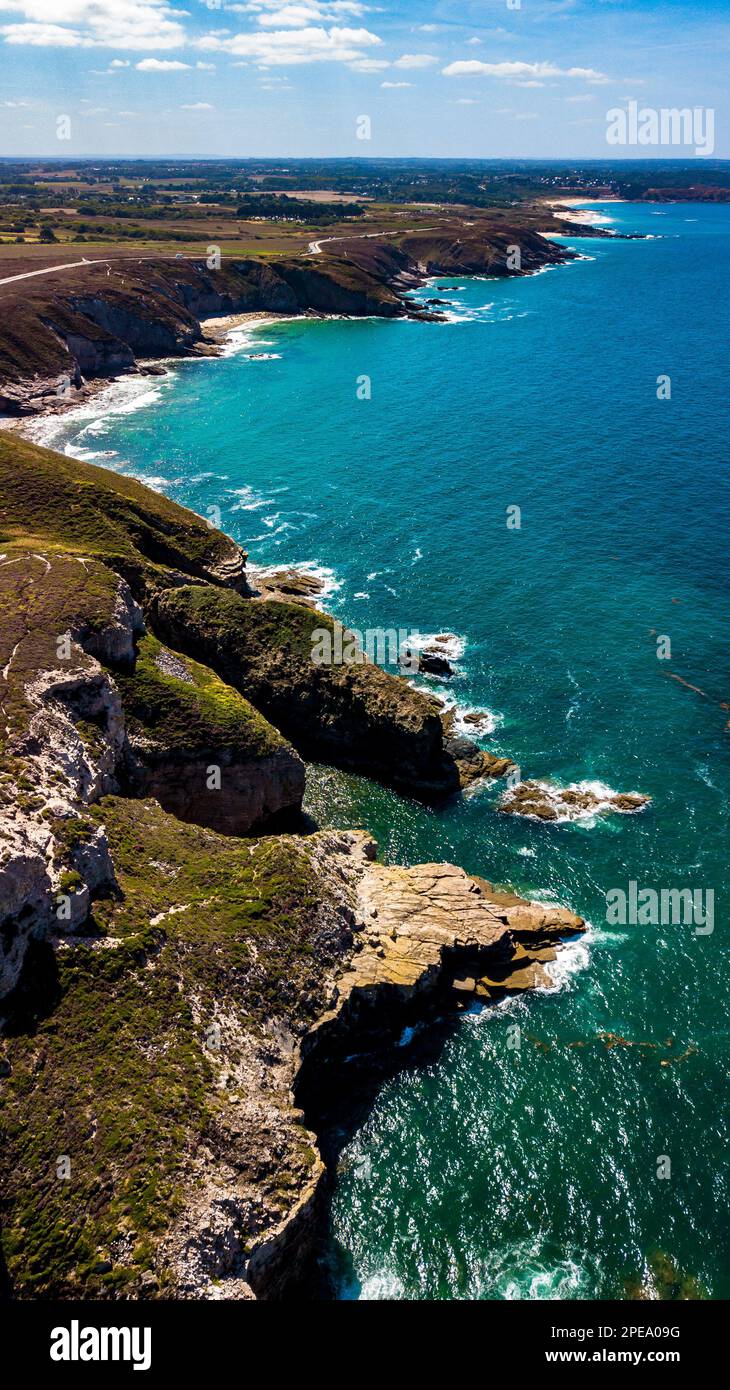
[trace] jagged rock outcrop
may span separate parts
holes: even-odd
[[[651,798],[638,792],[618,793],[600,783],[578,783],[563,787],[549,781],[525,780],[507,789],[500,799],[497,809],[506,814],[516,815],[547,822],[575,821],[614,812],[629,814],[637,813],[650,804]]]
[[[178,818],[231,834],[247,834],[301,808],[305,777],[300,752],[361,769],[429,798],[453,794],[477,777],[501,775],[508,763],[480,750],[469,739],[447,737],[436,702],[372,663],[319,667],[312,660],[312,633],[334,624],[328,616],[290,597],[313,599],[319,580],[286,572],[247,583],[245,554],[230,540],[184,509],[131,480],[8,437],[0,439],[0,514],[9,546],[0,563],[4,626],[1,696],[7,734],[2,757],[7,813],[0,920],[4,925],[5,991],[15,985],[29,940],[54,925],[47,910],[63,879],[73,891],[65,894],[63,924],[77,929],[90,913],[92,893],[111,876],[103,844],[90,829],[84,810],[110,790],[155,797]],[[71,851],[63,826],[79,821]]]
[[[314,660],[318,633],[335,630],[332,618],[298,604],[260,600],[252,603],[232,593],[188,585],[158,594],[150,611],[155,630],[173,646],[206,663],[247,698],[292,741],[303,756],[318,757],[342,766],[358,767],[386,781],[429,796],[444,796],[459,790],[459,771],[445,750],[441,721],[429,698],[365,659],[353,663],[319,664]]]
[[[0,638],[0,716],[3,723],[0,842],[0,998],[17,984],[30,938],[43,936],[52,927],[58,931],[74,930],[88,915],[92,893],[113,880],[104,831],[85,822],[82,810],[104,793],[118,789],[117,774],[125,738],[120,696],[113,680],[97,658],[115,663],[133,650],[134,635],[142,629],[142,617],[125,583],[98,564],[63,555],[21,553],[0,560],[0,603],[5,620]]]

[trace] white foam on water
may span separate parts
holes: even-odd
[[[242,511],[246,512],[258,510],[273,503],[273,498],[261,496],[252,486],[247,485],[239,488],[227,489],[228,493],[238,499],[229,509],[232,512]]]
[[[106,459],[118,457],[118,451],[114,450],[97,450],[81,448],[75,445],[70,444],[66,444],[63,451],[66,456],[74,457],[80,461],[93,462],[99,459]]]
[[[590,1260],[576,1252],[566,1252],[563,1258],[549,1257],[545,1249],[547,1234],[539,1234],[483,1251],[469,1281],[468,1297],[473,1300],[489,1297],[511,1301],[523,1301],[577,1299],[590,1297],[595,1275],[595,1259]]]
[[[393,1271],[382,1270],[368,1276],[362,1283],[359,1295],[359,1299],[363,1301],[403,1300],[405,1296],[405,1291],[403,1283]]]
[[[234,326],[229,330],[225,339],[220,348],[220,357],[227,358],[245,353],[249,350],[276,346],[275,341],[257,336],[258,332],[263,328],[270,327],[270,320],[263,318],[258,320],[254,319],[242,324]]]
[[[467,643],[466,638],[457,634],[442,631],[438,633],[416,634],[409,638],[410,644],[415,650],[420,651],[427,647],[433,646],[437,647],[439,654],[443,654],[448,660],[457,661],[464,655]]]
[[[586,930],[581,937],[561,942],[557,950],[556,960],[543,963],[543,967],[551,982],[550,993],[560,990],[572,990],[574,978],[590,966],[590,947],[595,941],[595,932],[591,923],[586,923]],[[547,992],[547,987],[537,986],[537,992]]]
[[[481,737],[493,733],[504,721],[504,717],[501,713],[486,709],[482,706],[469,706],[456,703],[456,712],[454,726],[455,731],[459,734],[477,740]],[[467,720],[465,716],[477,713],[484,716],[478,723]]]
[[[320,564],[315,561],[308,560],[304,561],[294,561],[287,564],[286,568],[301,572],[320,580],[323,586],[318,598],[322,599],[335,593],[342,588],[343,581],[339,579],[334,569]],[[281,572],[281,564],[266,566],[248,565],[252,573],[264,577]]]
[[[579,1298],[582,1290],[587,1292],[590,1285],[587,1273],[580,1265],[571,1260],[565,1260],[553,1266],[526,1267],[510,1275],[505,1275],[499,1283],[501,1295],[505,1300],[512,1301],[530,1300],[555,1301]]]
[[[462,704],[451,694],[439,694],[445,713],[454,712],[454,732],[478,742],[480,738],[490,735],[504,722],[504,715],[481,705]],[[412,681],[414,688],[422,690],[426,694],[433,695],[430,687]],[[483,717],[478,724],[468,721],[466,716],[477,713]]]
[[[79,422],[88,421],[75,438],[65,443],[64,452],[70,457],[84,457],[78,452],[79,441],[89,435],[95,437],[106,433],[113,418],[129,415],[159,403],[177,374],[168,372],[165,378],[154,378],[155,385],[150,385],[150,378],[142,376],[127,376],[119,379],[68,411],[33,422],[23,432],[35,443],[51,447],[57,438]]]
[[[140,472],[132,472],[126,476],[132,476],[149,488],[159,493],[164,493],[167,489],[175,486],[179,484],[181,480],[177,479],[168,479],[161,475],[156,475],[150,476]]]
[[[260,534],[243,537],[241,543],[245,545],[268,541],[285,532],[296,529],[291,522],[282,522],[272,530]]]

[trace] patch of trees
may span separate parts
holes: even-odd
[[[332,203],[261,194],[259,195],[245,195],[245,201],[238,206],[237,215],[242,218],[261,217],[272,219],[279,219],[315,222],[319,225],[341,220],[348,217],[361,217],[365,211],[359,203]]]

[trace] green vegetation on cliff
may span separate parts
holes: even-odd
[[[225,749],[240,759],[264,758],[286,745],[285,740],[236,690],[222,681],[208,668],[189,658],[182,659],[169,651],[153,636],[147,635],[140,640],[134,671],[117,673],[116,682],[120,690],[129,736],[149,741],[166,752],[182,754],[199,749]]]
[[[18,994],[3,1053],[9,1073],[3,1084],[3,1187],[6,1195],[4,1246],[11,1280],[18,1296],[103,1296],[117,1290],[132,1293],[151,1263],[152,1253],[181,1209],[198,1146],[214,1145],[219,1111],[244,1099],[235,1080],[242,1030],[258,1035],[272,1015],[285,1020],[296,1032],[327,1005],[327,980],[349,938],[332,914],[308,853],[291,837],[239,842],[174,820],[153,803],[107,798],[92,809],[92,819],[106,827],[119,888],[95,904],[92,937],[35,949],[32,976]],[[217,1065],[216,1026],[225,1035],[220,1045],[231,1080],[219,1090],[211,1084]],[[302,1132],[301,1149],[290,1160],[300,1166],[308,1149]],[[282,1154],[282,1191],[286,1188],[289,1158]]]
[[[211,528],[195,514],[129,478],[32,444],[13,433],[0,433],[0,545],[71,551],[87,556],[97,556],[124,575],[138,594],[145,579],[167,582],[165,568],[209,580],[215,579],[217,567],[245,559],[230,538]]]
[[[54,554],[52,559],[18,550],[0,559],[0,667],[3,677],[0,687],[0,752],[25,730],[31,711],[25,688],[42,672],[63,667],[63,635],[67,634],[91,641],[112,622],[118,587],[118,578],[102,565],[92,561],[82,565],[74,555]]]
[[[363,767],[372,776],[430,794],[443,795],[459,789],[458,775],[454,763],[444,756],[442,723],[428,697],[369,661],[352,664],[318,665],[312,660],[316,632],[335,627],[329,616],[298,604],[269,600],[251,602],[230,591],[188,584],[157,595],[150,613],[157,633],[178,649],[203,660],[254,704],[293,742],[303,756],[318,756],[342,766]]]

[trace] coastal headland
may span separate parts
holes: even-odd
[[[407,296],[432,276],[469,274],[504,277],[527,274],[574,259],[576,252],[552,239],[573,230],[579,235],[608,236],[603,226],[570,224],[562,213],[543,207],[482,212],[445,210],[417,213],[408,226],[326,237],[298,255],[211,258],[205,255],[145,256],[117,247],[81,261],[68,250],[62,262],[57,253],[38,271],[38,261],[25,255],[2,262],[9,273],[0,283],[0,413],[10,417],[32,416],[73,406],[101,384],[130,372],[163,370],[146,365],[152,359],[213,354],[218,350],[215,332],[206,331],[204,321],[239,314],[322,315],[426,318],[439,322],[438,306],[425,307]]]
[[[237,544],[183,508],[129,479],[37,447],[10,431],[0,438],[0,586],[4,613],[0,659],[2,844],[0,867],[4,1248],[6,1290],[16,1297],[276,1298],[308,1283],[326,1203],[332,1119],[385,1072],[409,1061],[403,1030],[455,1016],[465,1004],[551,986],[550,965],[564,940],[584,931],[584,922],[567,908],[530,902],[450,864],[384,866],[366,830],[317,830],[300,817],[307,756],[358,769],[428,801],[454,795],[473,777],[499,775],[488,754],[463,737],[452,743],[439,703],[367,660],[345,669],[316,666],[309,659],[312,629],[331,621],[287,573],[258,581]]]

